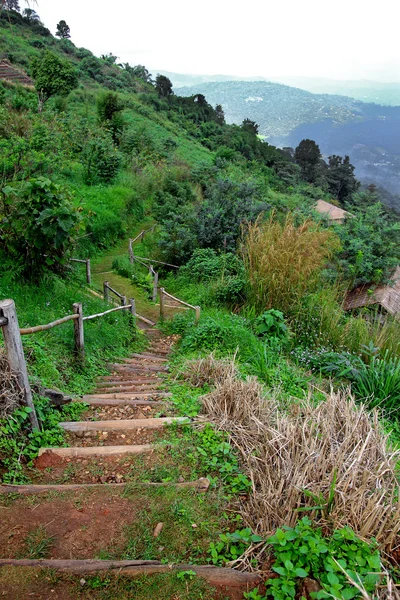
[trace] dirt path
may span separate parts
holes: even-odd
[[[33,579],[32,568],[2,564],[7,559],[102,560],[139,559],[145,563],[144,569],[154,569],[145,562],[149,559],[157,564],[198,562],[195,556],[203,557],[201,562],[207,562],[207,549],[213,538],[212,532],[223,526],[220,492],[208,489],[208,479],[193,479],[190,462],[176,464],[174,453],[168,451],[168,424],[175,423],[175,436],[189,420],[176,417],[166,383],[169,353],[176,339],[164,336],[155,328],[144,331],[149,341],[148,348],[142,354],[133,354],[119,364],[110,365],[109,375],[100,377],[93,393],[82,398],[89,405],[82,421],[59,424],[67,431],[68,448],[42,448],[31,474],[32,485],[23,486],[0,486],[0,509],[3,516],[0,522],[0,587],[7,598],[140,598],[139,589],[132,596],[126,592],[131,576],[142,576],[142,572],[119,578],[116,584],[112,574],[84,575],[81,587],[76,576],[62,576],[56,562],[51,574],[38,588],[38,578],[44,578],[41,569]],[[153,575],[161,578],[158,588],[150,593],[153,599],[243,598],[242,591],[253,587],[245,577],[223,569],[219,571],[209,567],[204,574],[211,584],[189,580],[178,595],[182,583],[177,574]],[[16,590],[13,568],[29,574]],[[111,596],[97,595],[96,586],[102,589],[102,576],[107,577],[104,589],[112,588]]]

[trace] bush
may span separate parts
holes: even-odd
[[[122,165],[123,157],[114,145],[112,138],[109,133],[103,132],[94,136],[86,145],[83,152],[83,160],[85,168],[85,182],[89,185],[100,183],[111,183],[115,178]]]
[[[190,259],[186,265],[180,269],[180,274],[187,275],[191,280],[202,281],[208,281],[219,278],[219,277],[241,275],[243,274],[243,265],[237,256],[229,252],[220,254],[209,247],[204,249],[196,249],[193,253]]]
[[[22,266],[22,272],[26,277],[37,278],[42,271],[49,270],[59,272],[63,270],[69,253],[73,246],[74,239],[78,231],[81,220],[80,212],[72,204],[70,194],[62,187],[43,177],[39,177],[23,183],[16,187],[6,187],[3,191],[3,218],[1,224],[1,245],[6,255]]]

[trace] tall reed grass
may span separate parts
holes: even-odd
[[[339,247],[339,240],[333,232],[322,228],[310,219],[306,219],[302,224],[296,225],[294,217],[290,212],[282,223],[277,220],[274,213],[265,223],[259,219],[254,223],[247,223],[243,228],[241,251],[245,266],[248,282],[248,297],[250,302],[260,310],[275,308],[282,310],[288,314],[297,310],[306,295],[316,290],[320,284],[322,271],[330,258]]]

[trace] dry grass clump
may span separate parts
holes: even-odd
[[[268,535],[282,525],[292,526],[304,515],[298,508],[315,506],[317,502],[303,492],[307,490],[323,498],[322,505],[327,501],[335,472],[337,477],[332,508],[310,513],[324,526],[332,530],[349,524],[364,540],[375,536],[382,550],[391,552],[399,542],[400,516],[399,484],[396,474],[397,453],[388,450],[387,440],[378,421],[377,413],[368,413],[364,407],[357,405],[348,393],[328,393],[325,401],[316,406],[307,399],[293,406],[290,414],[282,412],[275,401],[266,398],[255,380],[239,381],[229,378],[204,398],[204,409],[219,428],[229,432],[233,444],[240,450],[244,467],[253,484],[253,492],[242,504],[240,509],[246,525],[261,535]]]
[[[6,417],[12,413],[18,405],[23,403],[23,393],[19,385],[16,375],[10,372],[9,366],[4,352],[0,347],[0,418]]]
[[[322,270],[335,250],[339,249],[339,240],[333,232],[322,228],[310,219],[305,220],[301,225],[297,226],[292,214],[288,214],[284,222],[280,223],[274,214],[265,223],[259,219],[254,223],[249,223],[244,227],[241,249],[249,285],[250,299],[253,305],[260,309],[277,308],[285,312],[292,311],[303,299],[305,295],[315,290]]]
[[[211,385],[216,385],[221,383],[227,379],[234,377],[238,374],[238,370],[235,364],[234,360],[226,359],[216,359],[213,352],[208,357],[191,360],[185,363],[183,376],[185,380],[195,387],[202,387],[206,384]]]

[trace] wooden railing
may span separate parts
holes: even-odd
[[[189,309],[193,309],[195,312],[195,323],[199,322],[201,309],[200,306],[194,306],[166,292],[164,288],[159,288],[160,296],[160,316],[163,320],[165,317],[165,307],[166,309],[165,297],[169,298],[183,306]]]
[[[10,299],[0,301],[0,326],[2,330],[7,360],[11,371],[16,375],[21,389],[24,393],[25,403],[30,409],[29,417],[33,428],[40,429],[33,402],[21,336],[49,330],[66,322],[73,321],[74,329],[74,346],[77,357],[82,363],[84,359],[84,322],[121,310],[129,310],[132,315],[136,317],[135,299],[130,299],[130,304],[126,304],[126,298],[110,288],[115,293],[124,301],[121,306],[115,307],[100,313],[88,316],[83,316],[82,303],[73,303],[73,313],[49,323],[28,328],[19,328],[18,318],[14,301]]]
[[[83,263],[86,265],[86,280],[89,285],[91,284],[91,270],[90,259],[83,259],[69,258],[70,262]]]

